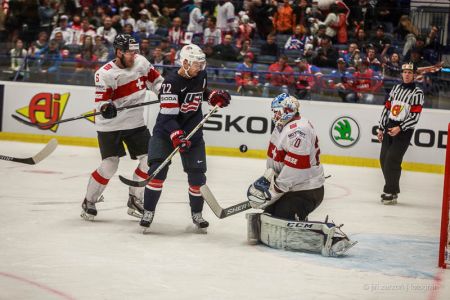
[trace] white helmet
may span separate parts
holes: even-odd
[[[189,67],[186,71],[191,67],[192,63],[197,62],[201,64],[201,69],[204,70],[206,65],[206,57],[204,53],[200,47],[194,44],[188,44],[183,47],[180,52],[179,57],[179,62],[182,67],[183,65],[184,60],[187,60],[189,64]]]

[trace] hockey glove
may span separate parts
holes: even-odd
[[[106,119],[111,119],[117,116],[117,109],[113,103],[109,102],[101,106],[100,110],[101,112],[102,117]]]
[[[179,146],[180,147],[179,151],[182,153],[187,152],[189,149],[191,145],[191,141],[187,140],[186,141],[186,136],[184,131],[182,130],[177,130],[173,132],[172,132],[170,136],[171,140],[174,147],[175,148]]]
[[[213,106],[217,105],[221,108],[228,106],[231,100],[231,96],[230,95],[227,91],[223,90],[213,90],[210,94],[208,98],[208,101],[211,106]]]
[[[274,170],[270,168],[266,170],[265,174],[254,182],[249,188],[247,192],[247,197],[252,207],[258,209],[264,209],[275,202],[285,193],[276,187],[275,182],[275,175]]]

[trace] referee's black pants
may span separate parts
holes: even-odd
[[[413,132],[413,130],[408,130],[404,132],[400,131],[397,135],[393,137],[389,135],[385,132],[383,138],[380,155],[380,162],[385,181],[383,192],[390,194],[396,194],[400,193],[400,189],[399,184],[401,173],[401,165],[404,155],[408,149]]]

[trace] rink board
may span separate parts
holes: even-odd
[[[19,122],[10,116],[15,115],[27,120],[36,120],[41,123],[68,118],[91,112],[95,109],[94,100],[94,87],[8,82],[0,82],[0,103],[4,103],[1,110],[2,114],[0,139],[42,142],[56,136],[61,144],[96,146],[96,132],[93,120],[80,120],[66,123],[44,130],[32,127]],[[349,104],[314,101],[301,101],[301,114],[310,120],[314,126],[319,137],[322,162],[361,166],[377,167],[380,147],[375,135],[378,122],[382,109],[382,105]],[[264,98],[233,96],[231,105],[211,117],[204,127],[205,138],[209,154],[245,157],[265,157],[272,124],[270,120],[270,99]],[[420,171],[443,173],[447,135],[447,125],[450,120],[450,111],[433,109],[424,109],[403,164],[404,169]],[[158,104],[145,107],[145,115],[149,128],[153,127],[159,108]],[[156,94],[147,92],[145,101],[156,100]],[[245,153],[239,150],[243,144],[248,149]],[[204,114],[209,110],[209,105],[203,105]]]

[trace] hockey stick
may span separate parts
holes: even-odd
[[[125,184],[129,186],[138,187],[143,187],[147,185],[149,181],[153,179],[171,160],[175,154],[179,151],[180,147],[181,146],[177,146],[173,151],[161,164],[146,180],[142,181],[136,181],[128,179],[120,175],[119,176],[120,181]],[[189,140],[204,124],[211,116],[213,114],[218,110],[219,106],[217,104],[188,135],[185,140]]]
[[[99,111],[99,112],[90,113],[78,116],[65,119],[54,122],[44,123],[34,123],[27,120],[23,119],[18,116],[14,115],[11,115],[13,118],[22,123],[30,126],[39,128],[40,129],[45,129],[57,124],[59,124],[72,121],[86,118],[94,116],[100,115],[103,113]],[[120,111],[139,107],[152,104],[159,103],[159,100],[154,100],[156,101],[152,101],[140,103],[122,107],[117,108],[117,111]]]
[[[213,194],[206,184],[202,186],[201,185],[200,190],[202,196],[213,212],[217,217],[221,219],[241,212],[251,208],[250,202],[246,201],[224,208],[222,208]],[[325,177],[325,179],[331,178],[331,174]]]
[[[33,165],[34,165],[38,163],[50,155],[56,148],[58,144],[58,143],[56,139],[51,139],[41,151],[32,157],[26,158],[19,158],[1,155],[0,156],[0,160],[4,160]]]
[[[241,212],[251,208],[249,201],[245,201],[226,208],[222,208],[219,204],[215,197],[207,185],[200,186],[200,189],[202,196],[213,212],[218,218],[222,219]]]

